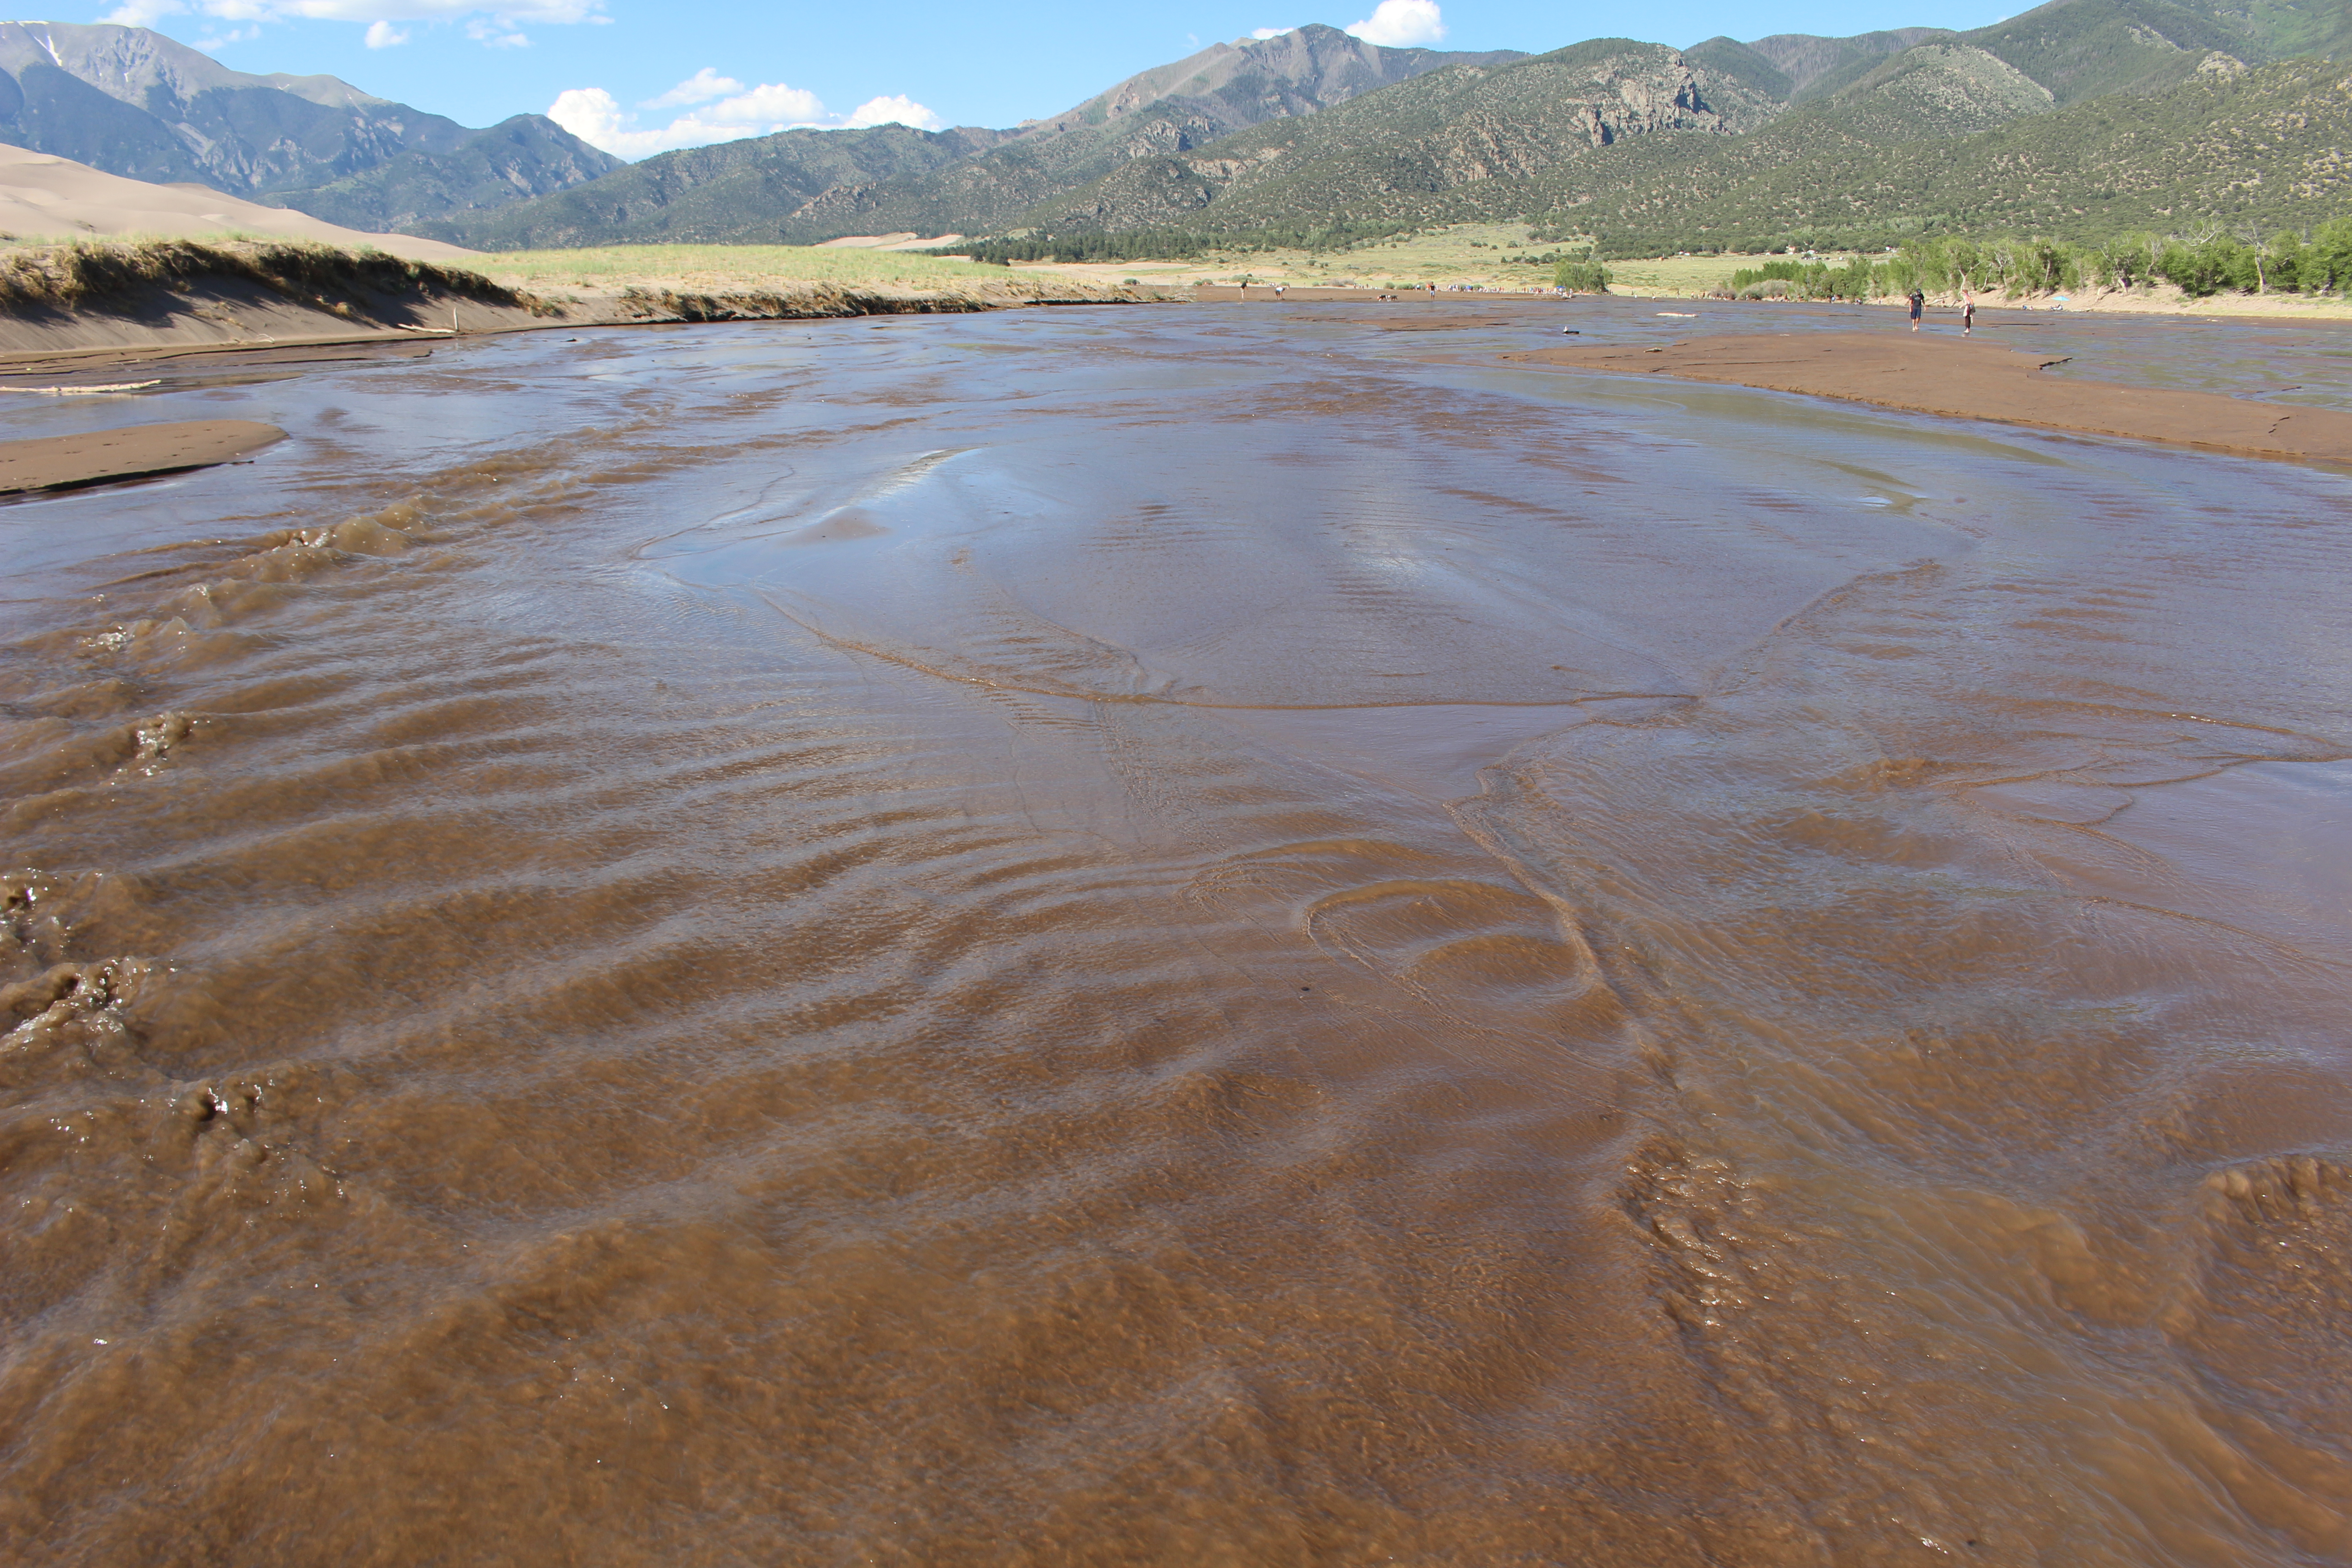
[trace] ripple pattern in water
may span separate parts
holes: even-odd
[[[296,435],[247,467],[6,507],[1,1037],[0,1544],[24,1563],[1783,1564],[2310,1564],[2352,1557],[2352,1151],[2346,998],[2352,995],[2352,489],[2339,474],[1701,388],[1429,363],[1554,331],[1558,308],[1486,305],[1444,345],[1336,307],[1103,310],[515,337],[400,362],[13,415],[27,435],[152,417],[253,416]],[[2201,328],[2157,347],[2131,322],[2053,324],[2086,370],[2257,381],[2282,328]],[[2343,356],[2315,329],[2286,352],[2306,400]],[[1591,308],[1595,335],[1656,332],[1642,314]]]

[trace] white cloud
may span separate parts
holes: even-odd
[[[633,160],[679,148],[770,134],[795,128],[850,129],[898,123],[930,131],[944,126],[938,115],[903,95],[874,98],[845,115],[831,114],[814,93],[781,84],[763,84],[744,91],[740,84],[706,69],[646,107],[667,107],[697,100],[677,95],[707,87],[730,94],[655,129],[640,129],[609,92],[600,88],[569,89],[560,94],[548,111],[549,117],[583,141],[623,158]]]
[[[874,98],[853,110],[843,123],[844,128],[863,128],[895,123],[919,130],[935,131],[945,129],[945,121],[932,110],[903,95]]]
[[[447,20],[487,14],[511,26],[522,24],[567,25],[592,21],[603,8],[603,0],[501,0],[495,5],[483,5],[482,0],[194,0],[194,8],[215,14],[227,14],[228,7],[243,7],[260,16],[298,16],[302,18],[353,21],[391,20]]]
[[[1296,27],[1261,27],[1254,30],[1250,36],[1255,40],[1265,40],[1286,35],[1297,30]]]
[[[617,101],[604,89],[574,89],[562,91],[547,112],[550,119],[582,140],[608,151],[617,151],[615,144],[624,134],[624,119]]]
[[[101,19],[123,26],[151,26],[166,16],[183,15],[240,24],[262,24],[299,18],[367,24],[372,39],[379,28],[406,22],[445,22],[472,18],[468,33],[490,47],[524,47],[527,42],[520,25],[566,25],[610,21],[601,14],[605,0],[125,0]]]
[[[814,93],[778,83],[761,85],[721,100],[689,117],[719,126],[786,126],[815,123],[827,118],[823,101]]]
[[[387,21],[380,19],[371,23],[364,36],[365,46],[371,49],[381,49],[399,46],[408,41],[410,34],[396,29]]]
[[[514,27],[509,19],[502,16],[493,21],[477,18],[467,23],[466,29],[468,37],[482,44],[487,47],[529,47],[529,38]]]
[[[1344,30],[1350,35],[1378,46],[1399,47],[1433,45],[1443,41],[1448,34],[1436,0],[1381,0],[1370,17],[1355,23]]]
[[[128,0],[112,11],[100,17],[100,22],[127,26],[151,27],[163,16],[184,9],[176,0]]]
[[[699,103],[744,91],[743,84],[733,79],[720,75],[712,68],[706,67],[699,69],[695,75],[659,96],[644,101],[639,107],[658,109]]]

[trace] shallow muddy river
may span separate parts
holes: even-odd
[[[272,420],[293,436],[245,466],[3,507],[6,1036],[0,1043],[0,1552],[19,1563],[1261,1565],[2323,1564],[2352,1558],[2352,479],[2342,473],[1698,385],[1431,361],[1563,341],[1856,325],[1855,312],[1470,302],[1398,309],[1213,306],[530,334],[270,378],[186,373],[139,398],[13,399],[10,437],[210,416]],[[2352,331],[2303,326],[2000,318],[1986,332],[2101,374],[2352,406]]]

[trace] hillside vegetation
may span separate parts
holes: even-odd
[[[432,226],[430,236],[484,249],[638,242],[804,244],[866,233],[985,234],[1013,224],[1037,203],[1108,174],[1133,158],[1198,147],[1267,120],[1300,117],[1457,61],[1496,63],[1521,58],[1512,51],[1468,54],[1372,46],[1328,26],[1309,26],[1272,39],[1221,44],[1124,81],[1063,114],[1006,131],[955,130],[931,134],[892,125],[862,131],[796,132],[663,154],[560,196]]]
[[[955,234],[995,258],[1182,257],[1240,245],[1352,244],[1353,237],[1447,226],[1522,223],[1616,256],[1805,247],[1876,248],[1933,235],[2019,233],[2084,244],[2144,232],[2240,241],[2326,224],[2347,211],[2345,153],[2352,144],[2352,75],[2333,59],[2352,46],[2352,0],[2059,0],[1969,33],[1903,27],[1849,37],[1713,38],[1685,50],[1606,37],[1534,56],[1381,49],[1323,26],[1223,46],[1133,78],[1064,115],[1004,131],[796,132],[668,154],[551,195],[425,226],[424,233],[487,249],[669,242],[803,243],[866,233]]]
[[[2106,96],[1969,136],[1926,138],[1885,146],[1858,132],[1833,104],[1797,111],[1736,146],[1696,155],[1688,146],[1643,145],[1612,166],[1538,180],[1522,199],[1560,229],[1599,235],[1612,254],[1656,254],[1685,249],[1762,250],[1780,246],[1874,247],[1921,233],[2031,232],[2092,240],[2137,229],[2184,232],[2216,226],[2246,236],[2326,222],[2346,212],[2352,130],[2352,75],[2329,61],[2294,61],[2248,71],[2210,70],[2163,94]]]
[[[1920,233],[2034,229],[2073,238],[2217,225],[2252,233],[2327,221],[2345,210],[2343,149],[2352,144],[2352,98],[2346,72],[2323,58],[2251,66],[2221,44],[2263,59],[2299,37],[2337,38],[2347,6],[2274,7],[2243,22],[2155,0],[2067,0],[1974,34],[1879,34],[1864,40],[1712,40],[1685,53],[1602,40],[1482,73],[1455,67],[1300,121],[1264,125],[1183,156],[1141,160],[1025,217],[1047,233],[1155,226],[1240,231],[1335,220],[1432,225],[1530,220],[1559,233],[1598,236],[1612,254],[1883,244]]]

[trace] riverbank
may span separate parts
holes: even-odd
[[[572,274],[579,287],[526,289],[523,279],[561,275],[510,264],[480,269],[303,244],[159,240],[114,244],[16,247],[0,253],[0,375],[20,375],[54,362],[131,364],[152,354],[428,339],[559,327],[971,311],[1051,304],[1129,302],[1164,298],[1158,290],[1058,279],[1021,277],[968,265],[954,276],[908,278],[887,259],[828,267],[814,277],[751,265]]]
[[[2352,463],[2352,412],[2261,402],[2197,391],[2137,387],[2042,374],[2063,360],[1982,342],[1897,331],[1716,336],[1663,345],[1622,344],[1562,347],[1499,356],[1507,362],[1733,384],[1864,403],[1894,409],[2274,458]]]

